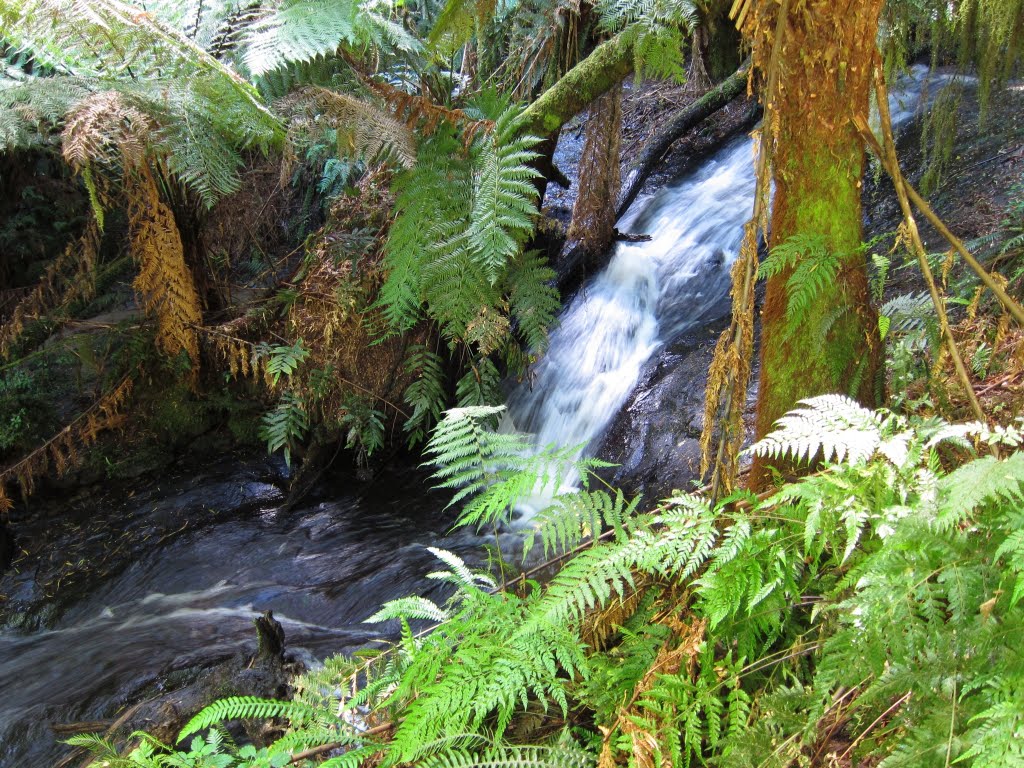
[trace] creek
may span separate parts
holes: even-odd
[[[160,691],[169,677],[254,646],[253,616],[271,609],[285,630],[287,648],[305,662],[370,645],[384,636],[381,628],[363,623],[384,601],[411,593],[436,594],[437,584],[423,579],[438,563],[426,550],[427,544],[455,551],[473,565],[483,562],[482,540],[469,533],[450,533],[445,495],[426,492],[426,477],[412,470],[388,469],[371,484],[351,483],[320,494],[323,500],[285,512],[281,490],[271,481],[254,479],[228,462],[215,470],[183,470],[185,477],[119,501],[114,517],[144,531],[153,516],[194,523],[158,536],[125,564],[96,579],[37,628],[0,630],[0,768],[52,766],[66,751],[50,728],[52,724],[110,719],[143,691]],[[754,185],[751,141],[743,137],[724,146],[693,173],[636,202],[620,228],[652,236],[649,242],[619,243],[608,266],[568,303],[534,379],[510,393],[509,416],[516,429],[537,434],[537,444],[593,446],[622,408],[659,350],[728,313],[729,268],[736,255],[743,224],[750,212]],[[893,99],[899,121],[910,120],[921,92],[920,75]],[[5,593],[38,595],[38,573],[6,574],[0,584]],[[237,486],[248,486],[239,501]]]

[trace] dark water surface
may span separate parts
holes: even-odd
[[[389,469],[370,484],[354,484],[328,492],[329,499],[284,512],[282,496],[272,484],[254,482],[244,467],[232,482],[230,464],[207,476],[200,473],[127,501],[118,513],[142,534],[173,513],[200,521],[162,543],[156,536],[140,557],[113,575],[94,583],[45,630],[0,630],[0,767],[19,768],[51,766],[68,749],[57,743],[50,724],[110,719],[143,688],[153,689],[167,673],[254,650],[256,637],[252,619],[270,609],[285,628],[287,649],[308,663],[334,653],[366,646],[381,638],[381,628],[360,623],[385,601],[414,592],[429,595],[438,583],[422,578],[439,563],[424,547],[438,546],[458,552],[470,562],[481,562],[482,541],[468,532],[446,535],[452,518],[442,512],[447,496],[429,492],[423,474],[414,470]],[[33,588],[31,572],[6,576],[2,584],[15,591]],[[241,499],[244,507],[224,512]]]

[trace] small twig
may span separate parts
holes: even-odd
[[[881,722],[890,714],[897,709],[911,697],[913,691],[908,691],[874,720],[861,734],[856,737],[838,759],[839,762],[843,761],[862,740]]]

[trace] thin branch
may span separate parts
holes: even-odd
[[[985,415],[975,394],[970,378],[951,331],[943,298],[940,294],[928,261],[926,252],[911,207],[906,183],[899,166],[888,106],[888,97],[880,63],[876,58],[875,67],[875,82],[876,96],[885,146],[881,146],[862,115],[855,116],[854,121],[867,145],[879,158],[892,180],[899,202],[912,247],[927,285],[938,319],[941,333],[953,362],[958,377],[976,418],[982,422],[986,422]]]

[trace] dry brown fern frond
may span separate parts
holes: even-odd
[[[619,632],[624,624],[636,611],[645,588],[645,584],[637,584],[635,590],[629,594],[612,600],[604,610],[587,615],[581,634],[581,638],[586,645],[597,650],[602,650],[607,648],[609,640]]]
[[[15,343],[24,331],[26,322],[38,318],[57,307],[76,299],[86,299],[92,296],[95,286],[93,275],[100,243],[100,230],[96,220],[90,220],[82,234],[66,248],[64,252],[48,266],[39,282],[31,292],[20,301],[14,309],[9,320],[0,330],[0,356],[8,357]]]
[[[36,480],[52,468],[59,477],[81,462],[79,447],[94,444],[100,433],[123,427],[125,420],[123,411],[132,390],[133,378],[129,374],[115,387],[102,397],[54,436],[14,464],[0,471],[0,513],[10,509],[12,503],[6,492],[8,484],[17,482],[23,499],[27,499],[35,489]]]
[[[153,125],[151,119],[141,111],[126,102],[122,94],[115,91],[104,91],[89,96],[76,104],[67,116],[62,136],[62,150],[64,158],[73,169],[80,170],[95,162],[110,164],[121,164],[126,170],[136,168],[144,161]]]
[[[193,365],[193,377],[197,372],[199,353],[196,328],[202,324],[201,304],[191,272],[185,261],[181,237],[172,211],[160,198],[155,182],[146,168],[132,176],[130,185],[129,226],[131,233],[131,253],[140,266],[134,285],[144,309],[157,321],[156,345],[171,358],[184,351]]]
[[[297,298],[289,311],[285,334],[288,338],[301,339],[310,356],[304,371],[331,371],[329,390],[318,392],[316,407],[327,421],[337,416],[345,401],[354,396],[385,404],[393,412],[402,414],[401,394],[412,380],[404,368],[407,345],[427,342],[429,332],[421,326],[403,337],[395,336],[376,342],[373,328],[380,326],[379,310],[371,308],[384,277],[382,269],[383,249],[391,219],[393,199],[389,189],[390,173],[379,168],[360,179],[355,194],[345,195],[333,206],[323,230],[307,241],[306,267]],[[306,387],[309,381],[294,381],[295,386]],[[366,233],[357,237],[351,233]]]
[[[670,740],[680,738],[674,711],[670,708],[653,719],[650,712],[642,711],[638,704],[653,688],[661,676],[685,673],[692,677],[700,647],[704,640],[707,623],[705,619],[695,619],[690,623],[684,622],[673,613],[662,622],[672,629],[672,633],[660,649],[652,664],[635,686],[630,700],[620,709],[615,722],[609,727],[600,727],[604,739],[598,766],[604,768],[614,767],[613,742],[617,731],[629,738],[632,750],[630,764],[642,768],[669,768],[671,751],[667,746]]]
[[[470,118],[463,110],[444,107],[424,96],[408,93],[387,83],[367,79],[365,84],[389,105],[394,111],[397,117],[411,129],[415,129],[423,135],[428,135],[434,132],[443,121],[461,129],[464,141],[468,146],[477,132],[493,128],[493,121]]]

